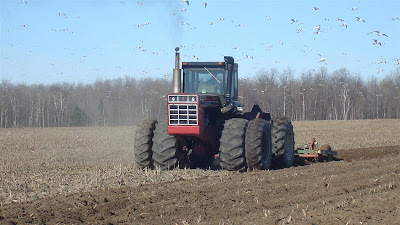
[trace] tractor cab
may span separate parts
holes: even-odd
[[[229,72],[225,62],[182,62],[183,76],[183,93],[194,94],[208,94],[221,96],[222,104],[226,103],[226,99],[223,97],[227,95],[225,94],[230,94],[232,100],[237,100],[238,92],[238,65],[234,64],[231,81],[232,85],[230,85],[231,89],[232,90],[228,91],[228,80]]]

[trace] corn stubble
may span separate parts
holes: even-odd
[[[22,128],[0,129],[0,204],[2,205],[12,202],[23,202],[48,196],[65,195],[80,192],[124,186],[132,186],[150,183],[207,177],[228,177],[232,172],[222,171],[200,170],[173,170],[169,171],[149,170],[139,170],[134,166],[133,146],[135,127],[86,127],[84,128]],[[369,147],[390,146],[400,146],[400,120],[365,120],[363,121],[307,121],[293,122],[297,147],[308,142],[314,137],[322,144],[330,144],[334,150],[339,150]],[[343,204],[352,204],[353,198],[346,202],[338,202],[338,208]],[[285,220],[290,223],[294,219],[288,214]],[[331,183],[327,178],[325,188],[330,188]]]

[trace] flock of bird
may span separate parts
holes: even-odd
[[[313,31],[312,34],[318,35],[331,29],[331,27],[322,24],[331,20],[329,18],[325,18],[317,24],[317,23],[311,28],[305,27],[304,22],[301,22],[301,18],[290,18],[287,23],[293,26],[297,25],[296,30],[295,28],[296,33],[300,35],[306,33],[309,29]],[[379,30],[372,30],[365,35],[368,37],[372,37],[371,45],[380,48],[386,44],[381,40],[389,37],[389,35]],[[213,26],[219,23],[224,23],[227,21],[233,23],[233,26],[239,29],[246,25],[243,23],[238,23],[236,18],[227,19],[223,17],[218,17],[213,21],[204,21],[204,23],[208,23],[209,26]],[[199,2],[191,4],[190,0],[175,0],[177,1],[181,1],[185,3],[186,8],[182,8],[171,12],[172,17],[182,13],[187,13],[187,9],[190,7],[195,7],[195,4],[199,5]],[[140,45],[134,48],[133,51],[146,52],[156,55],[162,54],[166,55],[171,54],[162,49],[157,50],[147,50],[144,46]],[[187,32],[190,31],[196,30],[197,27],[189,21],[185,21],[181,20],[180,24]],[[336,20],[339,27],[346,28],[350,27],[345,19],[338,17],[334,19]],[[235,60],[238,61],[245,59],[249,60],[254,59],[254,56],[248,52],[242,52],[242,58]],[[328,65],[327,59],[320,53],[315,53],[316,61],[319,57],[319,62]],[[269,51],[273,49],[274,45],[273,43],[264,42],[260,44],[264,46],[265,50]],[[149,21],[134,25],[137,29],[141,29],[152,24]],[[362,23],[368,23],[367,20],[358,16],[354,15],[353,20],[354,21]],[[200,60],[199,56],[193,55],[194,56],[184,55],[182,57],[194,60]],[[309,53],[314,51],[308,47],[310,46],[304,45],[305,49],[300,50],[304,53]],[[68,27],[60,29],[54,29],[54,31],[60,31],[74,33]],[[386,64],[390,62],[382,57],[381,61],[374,64]],[[58,12],[58,17],[69,18],[64,12]],[[394,65],[400,65],[400,59],[392,58]],[[205,9],[210,5],[206,2],[201,2],[202,7]],[[139,1],[136,3],[139,8],[147,3]],[[283,45],[285,44],[285,40],[280,40],[275,44]],[[313,7],[309,10],[315,11],[319,11],[320,7]],[[355,11],[359,11],[358,7],[352,7],[348,10]],[[273,19],[271,16],[265,16],[265,20],[269,21]],[[20,1],[17,3],[27,5],[28,1]],[[399,17],[394,17],[390,20],[396,21],[400,21]],[[28,27],[28,24],[22,24],[21,27],[24,28]],[[232,47],[232,50],[237,50],[241,47]],[[125,4],[125,1],[120,1],[121,4]],[[183,48],[186,46],[182,45],[179,47]],[[80,16],[73,17],[79,19]],[[85,54],[83,58],[88,57]],[[139,43],[143,43],[142,39]],[[279,61],[275,61],[275,63],[279,63]],[[183,18],[185,17],[178,17]]]

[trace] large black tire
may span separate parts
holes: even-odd
[[[178,163],[178,151],[176,138],[173,136],[168,134],[167,129],[167,124],[163,122],[158,122],[155,127],[153,141],[153,153],[152,158],[154,162],[154,166],[163,170],[167,170],[172,169],[176,167]]]
[[[152,141],[154,134],[153,132],[155,128],[155,123],[156,125],[157,121],[153,119],[145,119],[137,126],[135,135],[134,144],[134,151],[135,161],[136,167],[140,169],[149,168],[153,168],[152,151],[153,141]]]
[[[248,170],[265,169],[269,169],[271,164],[272,152],[272,146],[271,133],[269,124],[266,120],[259,118],[249,121],[248,124],[245,139],[245,154]]]
[[[220,164],[222,169],[234,171],[246,171],[245,148],[245,139],[246,129],[248,121],[244,119],[236,118],[226,120],[222,132],[220,140]]]
[[[274,167],[281,168],[285,168],[293,166],[295,144],[293,126],[290,120],[285,117],[274,120],[273,122],[271,131],[272,135],[272,150],[273,158],[272,163]]]

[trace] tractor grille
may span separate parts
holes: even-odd
[[[169,124],[172,125],[198,125],[198,115],[197,104],[169,104],[168,108],[169,116]]]

